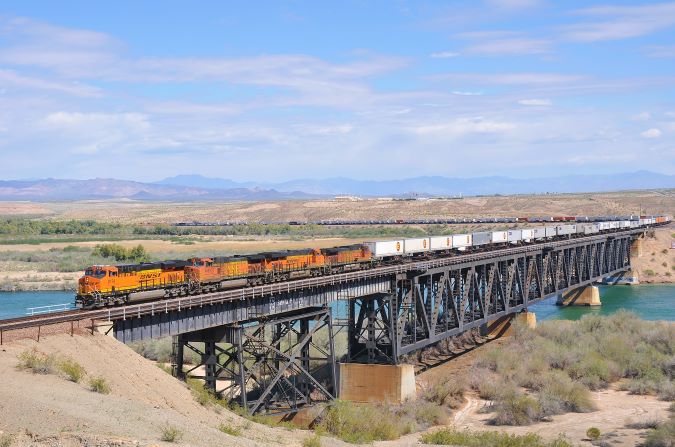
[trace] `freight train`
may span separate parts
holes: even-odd
[[[78,283],[76,302],[78,309],[118,305],[135,302],[198,294],[241,287],[251,286],[371,268],[379,265],[405,262],[413,258],[440,256],[449,256],[453,254],[526,244],[548,240],[563,239],[667,224],[672,220],[669,216],[642,216],[638,219],[584,223],[568,223],[558,222],[554,225],[528,228],[369,242],[354,245],[319,249],[309,249],[262,253],[242,256],[199,258],[127,265],[100,265],[89,267]]]

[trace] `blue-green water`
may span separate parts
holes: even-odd
[[[24,316],[27,312],[27,308],[68,303],[71,307],[74,302],[74,292],[70,291],[42,291],[38,292],[0,292],[0,319],[4,319]]]
[[[563,319],[576,320],[587,314],[608,315],[622,309],[632,311],[645,320],[662,320],[675,321],[675,285],[665,285],[609,286],[599,286],[602,305],[597,307],[579,306],[560,307],[555,305],[557,299],[553,298],[529,307],[529,310],[536,313],[538,321],[556,319]]]
[[[596,307],[560,307],[555,305],[556,299],[552,298],[541,303],[531,306],[529,310],[536,313],[538,320],[565,319],[577,319],[586,314],[608,315],[620,309],[630,310],[647,320],[664,320],[675,321],[675,285],[641,285],[637,286],[600,286],[600,291],[602,306]],[[0,292],[0,319],[4,319],[26,315],[26,308],[74,302],[74,293],[70,291],[49,291],[47,292]],[[334,307],[342,314],[346,315],[346,308],[337,303]]]

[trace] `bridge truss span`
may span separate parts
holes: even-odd
[[[532,250],[479,259],[398,274],[392,280],[392,293],[354,299],[349,305],[349,361],[375,363],[398,363],[402,356],[473,328],[505,315],[518,312],[537,302],[563,292],[589,284],[603,277],[630,269],[630,249],[632,237],[626,236],[612,238],[589,240],[558,246],[547,246]]]

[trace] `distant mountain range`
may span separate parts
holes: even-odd
[[[196,188],[246,188],[257,187],[286,192],[301,191],[308,194],[325,195],[334,195],[345,194],[363,196],[398,196],[410,194],[440,196],[512,194],[520,194],[554,192],[558,193],[571,192],[592,192],[639,189],[675,188],[675,175],[667,175],[645,171],[638,171],[630,173],[590,175],[575,175],[526,179],[516,179],[498,176],[469,178],[457,178],[437,176],[416,177],[407,179],[382,181],[349,179],[340,177],[324,179],[300,179],[277,183],[257,182],[235,182],[228,179],[210,178],[197,175],[184,175],[167,178],[156,183],[164,185],[179,185]]]
[[[237,182],[226,179],[204,177],[199,175],[183,175],[167,178],[158,182],[150,183],[111,179],[70,180],[51,179],[0,181],[0,200],[33,200],[37,201],[115,199],[184,201],[225,201],[234,200],[255,201],[317,198],[338,195],[349,195],[379,197],[384,196],[467,196],[504,194],[597,192],[618,190],[675,188],[675,176],[643,171],[629,173],[590,175],[576,175],[529,179],[516,179],[505,177],[456,178],[435,176],[383,181],[357,180],[346,178],[312,179],[300,179],[277,183],[261,182]]]

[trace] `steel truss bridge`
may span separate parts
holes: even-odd
[[[397,364],[408,354],[504,316],[517,313],[542,300],[629,270],[632,242],[643,234],[643,229],[558,240],[430,259],[420,258],[410,262],[351,272],[106,309],[72,312],[40,317],[41,324],[86,320],[109,325],[114,337],[125,343],[167,336],[173,336],[173,373],[178,377],[189,376],[203,378],[208,389],[243,406],[249,412],[288,412],[315,401],[336,398],[336,334],[347,335],[347,352],[340,356],[342,361]],[[0,324],[0,331],[31,326],[31,322],[17,321]],[[198,365],[185,365],[185,350],[196,352]],[[341,307],[346,307],[345,318],[335,318],[334,312]]]

